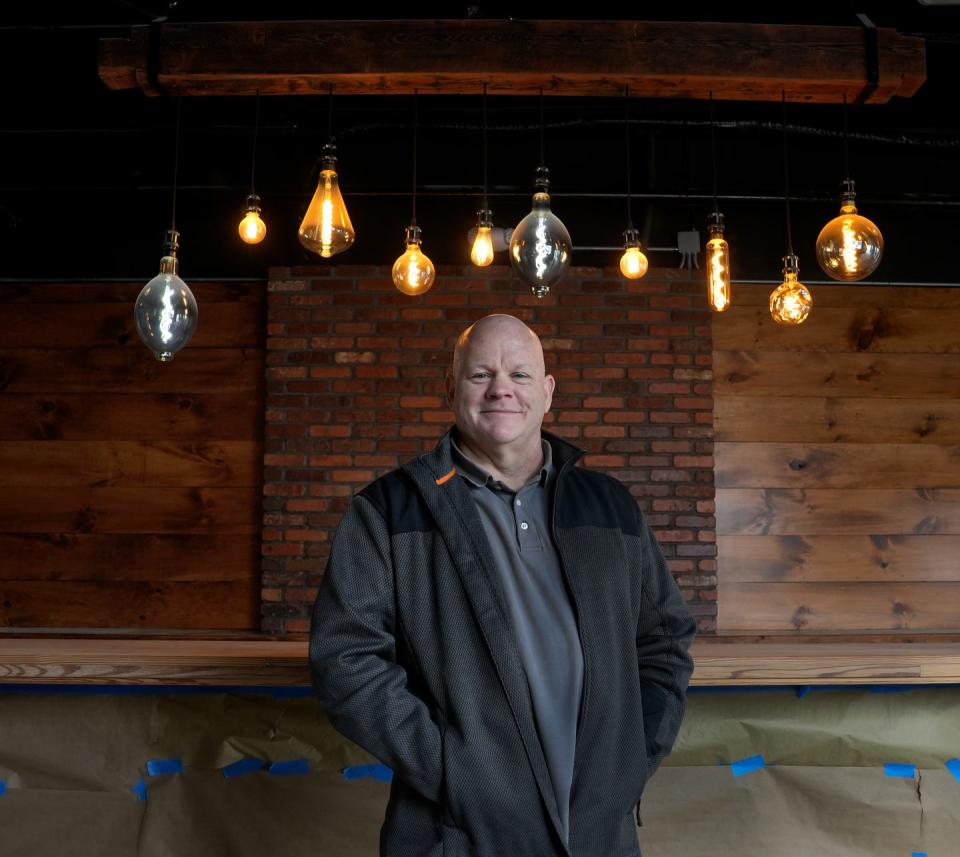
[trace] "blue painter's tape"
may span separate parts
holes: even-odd
[[[5,782],[4,781],[0,781],[0,796],[2,796],[6,791],[7,787]]]
[[[247,757],[239,760],[223,768],[222,773],[225,778],[237,776],[260,770],[264,767],[266,763],[259,759]]]
[[[885,763],[884,768],[885,776],[892,777],[915,778],[916,774],[916,768],[914,765],[894,763]]]
[[[344,778],[348,780],[364,778],[371,778],[381,780],[385,782],[391,782],[393,777],[393,772],[388,766],[381,764],[371,764],[369,765],[360,765],[347,767],[343,771]]]
[[[141,778],[131,789],[137,796],[140,801],[145,801],[147,796],[147,786],[144,780]]]
[[[960,759],[955,758],[946,762],[945,766],[958,782],[960,782]]]
[[[795,690],[796,696],[801,699],[808,695],[812,689],[810,685],[805,686],[797,686]]]
[[[290,760],[275,761],[271,764],[268,773],[274,775],[282,775],[305,774],[310,772],[308,759],[294,759]]]
[[[927,857],[927,856],[926,852],[913,852],[911,857]]]
[[[754,771],[765,767],[765,762],[762,755],[756,755],[732,763],[731,767],[734,777],[739,777]]]
[[[183,773],[183,766],[181,760],[177,759],[157,759],[147,761],[147,771],[148,775],[153,776],[164,774]]]

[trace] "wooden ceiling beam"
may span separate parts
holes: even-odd
[[[850,102],[865,94],[867,103],[885,103],[893,96],[912,96],[925,79],[925,43],[922,37],[906,36],[886,28],[876,29],[878,81],[870,91],[867,41],[864,28],[767,24],[615,21],[569,21],[409,20],[383,21],[164,23],[132,28],[129,39],[104,38],[100,41],[99,74],[110,89],[141,89],[148,94],[215,95],[267,95],[326,94],[331,83],[338,94],[368,95],[425,93],[476,94],[486,81],[491,95],[531,95],[542,87],[545,95],[618,96],[628,83],[634,96],[648,98],[706,99],[711,91],[717,100],[779,101],[783,91],[791,102],[838,103],[844,94]]]

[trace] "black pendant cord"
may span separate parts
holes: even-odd
[[[484,81],[483,90],[483,159],[483,199],[481,208],[485,211],[488,209],[488,153],[487,130],[487,83]]]
[[[255,195],[255,168],[260,109],[260,93],[258,88],[256,92],[255,122],[253,136],[251,162],[251,185],[250,194]]]
[[[793,249],[789,197],[789,168],[786,123],[786,108],[785,91],[782,91],[782,120],[783,142],[784,187],[784,196],[785,202],[788,255],[795,255]]]
[[[540,123],[540,166],[545,168],[545,146],[544,115],[544,107],[543,90],[541,86],[539,93]]]
[[[625,85],[625,132],[626,154],[626,195],[627,217],[627,230],[633,230],[632,213],[631,184],[631,163],[630,118],[629,84]]]
[[[715,127],[715,109],[713,95],[711,90],[709,96],[710,118],[711,144],[712,164],[713,186],[713,199],[714,215],[719,214],[717,187],[717,176],[718,172],[717,167],[716,142]]]
[[[176,231],[176,203],[178,172],[179,154],[181,123],[181,98],[178,94],[176,101],[177,106],[176,113],[175,150],[173,176],[172,199],[171,229],[172,233]]]
[[[413,177],[412,200],[412,211],[411,226],[416,226],[416,204],[417,182],[417,142],[418,120],[418,92],[415,88],[414,93],[413,116]]]
[[[331,82],[328,86],[328,144],[334,144],[333,127],[333,85]]]
[[[849,149],[848,111],[848,110],[846,94],[843,94],[844,138],[844,173],[846,181],[850,181]]]

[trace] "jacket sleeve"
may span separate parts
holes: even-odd
[[[686,689],[694,666],[688,651],[696,630],[696,623],[685,603],[650,527],[634,503],[639,520],[642,547],[640,556],[641,600],[636,636],[638,666],[643,695],[643,717],[650,776],[670,752],[680,727],[686,708]]]
[[[313,608],[309,647],[309,660],[312,683],[322,709],[337,730],[389,766],[396,776],[427,798],[439,802],[441,789],[441,734],[424,701],[408,690],[406,670],[396,662],[394,579],[389,535],[384,521],[372,503],[361,495],[355,498],[337,529],[323,582]]]

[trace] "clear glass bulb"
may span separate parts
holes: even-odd
[[[349,248],[355,240],[355,233],[340,190],[336,168],[335,146],[326,144],[318,185],[298,231],[299,242],[306,248],[326,259]]]
[[[167,234],[167,253],[161,260],[159,273],[145,285],[139,294],[134,307],[135,326],[141,338],[159,362],[168,362],[190,341],[196,329],[198,320],[198,309],[194,295],[184,281],[177,275],[178,261],[175,254],[178,247],[179,234],[171,229]]]
[[[519,222],[511,236],[509,257],[512,266],[537,297],[542,299],[549,291],[550,287],[560,280],[569,266],[572,242],[565,226],[551,211],[550,206],[548,170],[544,167],[538,167],[531,212]]]
[[[812,307],[812,296],[806,286],[798,281],[798,259],[794,254],[783,257],[783,270],[784,280],[770,295],[769,306],[771,315],[774,321],[782,324],[799,325],[807,319]]]
[[[413,296],[423,294],[432,287],[435,277],[435,269],[432,262],[420,249],[421,241],[421,231],[419,227],[412,225],[406,228],[406,250],[395,262],[392,269],[392,278],[396,287],[405,294]]]
[[[476,235],[471,248],[470,257],[473,264],[479,267],[485,267],[492,263],[494,256],[491,213],[489,209],[483,209],[477,212],[478,218]]]
[[[881,233],[874,223],[859,214],[856,207],[853,181],[846,180],[841,197],[840,215],[828,222],[821,231],[816,242],[817,259],[824,272],[833,279],[845,281],[861,280],[876,270],[882,258],[883,240]]]
[[[724,237],[723,215],[718,212],[711,215],[711,222],[708,227],[709,238],[706,245],[706,262],[708,297],[711,308],[717,312],[722,312],[729,308],[731,301],[730,267],[729,246]]]
[[[648,262],[647,258],[640,248],[639,235],[637,229],[629,228],[624,232],[624,243],[625,249],[619,263],[621,272],[627,279],[640,279],[648,272]]]
[[[260,215],[259,196],[252,194],[247,197],[244,216],[239,225],[238,230],[241,240],[248,244],[256,244],[261,242],[266,234],[266,226]]]

